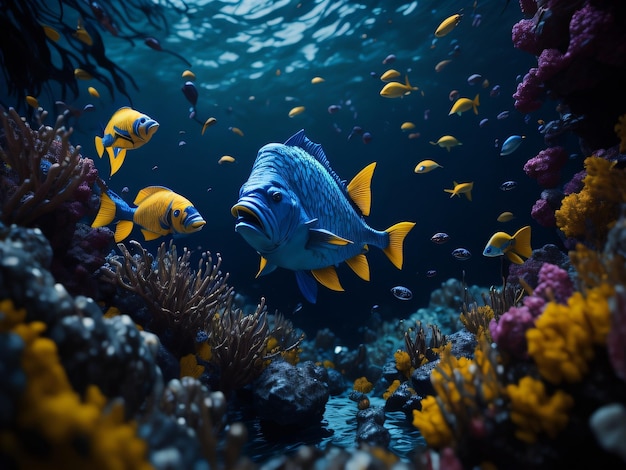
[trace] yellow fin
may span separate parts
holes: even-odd
[[[109,224],[114,220],[116,212],[116,206],[114,202],[107,194],[103,192],[101,196],[100,208],[95,219],[91,225],[92,228],[96,228],[105,226]]]
[[[95,145],[97,153],[101,159],[104,153],[104,146],[102,142],[102,138],[98,136],[96,136],[94,140]]]
[[[364,254],[359,254],[355,256],[346,260],[346,262],[351,269],[362,279],[366,281],[370,281],[370,272],[368,263],[367,259]]]
[[[512,251],[507,251],[505,254],[510,261],[516,264],[523,264],[524,262],[524,260],[522,258]]]
[[[115,242],[117,243],[123,240],[129,236],[131,232],[134,225],[132,221],[124,220],[118,222],[115,232],[114,237]]]
[[[121,167],[124,161],[126,154],[126,149],[122,148],[118,149],[117,155],[115,155],[115,151],[111,148],[109,152],[109,156],[111,167],[111,176],[117,172]]]
[[[473,201],[472,200],[471,190],[463,193],[469,201]]]
[[[150,186],[140,190],[137,195],[133,203],[138,206],[148,197],[156,193],[163,191],[171,191],[171,190],[162,186]]]
[[[329,267],[313,270],[312,274],[317,281],[321,284],[330,289],[336,291],[344,291],[344,290],[339,281],[335,268],[332,266],[327,266]]]
[[[385,230],[389,235],[389,243],[387,247],[383,249],[384,252],[390,260],[398,269],[402,269],[403,259],[403,245],[404,239],[411,229],[414,227],[415,223],[411,222],[399,222]]]
[[[149,231],[145,229],[141,229],[141,231],[144,237],[145,241],[151,241],[156,239],[160,237],[162,235],[157,233]]]
[[[255,274],[255,278],[258,278],[259,276],[265,268],[267,264],[267,259],[262,256],[261,255],[260,260],[259,269],[256,275]]]
[[[525,258],[529,258],[532,254],[531,241],[531,226],[524,226],[517,231],[512,237],[515,241],[512,250],[517,254]]]
[[[373,162],[361,170],[350,182],[347,187],[348,194],[352,200],[359,208],[364,216],[369,216],[371,205],[371,192],[370,185],[374,170],[376,166],[376,162]]]

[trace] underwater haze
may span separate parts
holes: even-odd
[[[73,143],[83,145],[82,155],[93,159],[110,188],[131,202],[141,187],[163,185],[190,199],[207,222],[202,230],[175,241],[194,250],[221,254],[230,285],[252,305],[264,296],[271,311],[280,310],[311,337],[318,328],[330,327],[348,346],[361,342],[357,328],[368,323],[375,304],[385,320],[404,318],[428,304],[430,293],[450,278],[464,279],[469,284],[500,286],[509,261],[481,256],[486,243],[496,230],[512,234],[522,226],[531,225],[533,246],[560,242],[556,230],[539,226],[529,215],[540,189],[536,182],[524,175],[523,164],[545,146],[536,121],[554,119],[558,114],[549,104],[527,117],[514,109],[512,95],[522,75],[537,62],[533,56],[513,48],[510,29],[520,17],[518,8],[507,1],[460,2],[456,1],[371,2],[333,1],[249,1],[191,1],[178,5],[164,5],[170,30],[156,29],[142,19],[133,27],[159,39],[162,48],[184,57],[191,66],[173,54],[148,48],[142,41],[131,41],[103,33],[108,57],[135,79],[136,89],[127,81],[128,98],[117,91],[114,96],[95,81],[79,81],[81,95],[69,104],[78,108],[92,102],[96,109],[74,121]],[[371,184],[373,205],[367,223],[380,231],[402,220],[417,223],[404,241],[404,266],[398,271],[378,248],[368,252],[372,281],[362,281],[344,263],[337,268],[345,292],[334,292],[320,285],[316,305],[304,301],[292,272],[281,268],[257,279],[259,256],[234,229],[235,220],[230,211],[250,171],[259,148],[270,142],[283,142],[302,128],[312,142],[321,144],[336,174],[348,181],[370,162],[378,162]],[[145,146],[129,151],[122,169],[110,178],[108,158],[98,158],[93,142],[119,107],[129,105],[160,122],[159,130]],[[419,89],[399,98],[381,97],[381,74],[393,68]],[[471,99],[480,94],[478,113],[450,114],[452,89]],[[181,75],[187,68],[194,73],[198,96],[194,119],[190,118],[191,104],[180,90],[186,80]],[[435,39],[434,30],[448,15],[462,13],[461,22],[446,36]],[[472,201],[443,192],[455,182],[474,182]],[[499,156],[500,146],[509,135],[524,135],[520,148],[508,156]],[[418,161],[433,159],[443,167],[422,175],[413,172]],[[451,134],[463,144],[448,150],[429,143]],[[410,301],[399,300],[390,293],[393,286],[404,286],[414,293]],[[473,254],[469,260],[456,260],[450,253],[461,246]],[[439,246],[429,240],[435,232],[447,232],[451,240]],[[59,98],[53,92],[37,97],[45,108]],[[505,224],[495,220],[502,211],[511,211],[516,217]],[[510,179],[518,183],[516,190],[503,192],[499,186]],[[202,134],[202,123],[211,116],[218,120]],[[289,118],[290,109],[304,105],[304,112]],[[87,86],[98,88],[100,99],[89,96]],[[234,163],[217,163],[224,154],[236,158]],[[475,85],[467,82],[473,73],[483,76]],[[414,130],[402,131],[402,123],[414,122]],[[372,135],[367,143],[355,126]],[[443,60],[451,60],[438,72],[434,67]],[[130,236],[144,242],[137,227]],[[162,238],[148,244],[154,253]],[[497,97],[489,93],[496,84],[501,90]],[[320,83],[310,82],[315,76],[325,79]],[[497,119],[506,110],[509,117]]]

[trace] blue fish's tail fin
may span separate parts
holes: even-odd
[[[477,94],[472,102],[472,104],[473,110],[476,115],[478,114],[478,107],[480,104],[479,98],[479,94]]]
[[[101,201],[99,211],[91,225],[92,228],[102,227],[110,224],[117,218],[124,217],[126,220],[119,221],[116,227],[114,239],[118,242],[126,238],[130,233],[134,225],[132,221],[134,210],[116,194],[110,190],[101,193]]]
[[[389,235],[389,243],[387,247],[383,249],[384,252],[390,260],[398,269],[402,269],[403,259],[403,243],[406,236],[414,226],[416,224],[412,222],[399,222],[385,230]]]

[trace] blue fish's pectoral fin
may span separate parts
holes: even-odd
[[[313,270],[311,272],[313,276],[319,283],[332,290],[337,291],[344,291],[344,290],[340,283],[334,266],[327,266],[329,267]]]
[[[255,276],[256,279],[260,276],[268,274],[274,271],[277,267],[277,265],[272,264],[268,264],[267,259],[262,256],[260,258],[259,270]]]
[[[317,284],[315,280],[311,275],[304,271],[296,271],[296,280],[299,288],[301,292],[307,301],[315,305],[316,301],[318,288]]]
[[[114,235],[114,239],[116,243],[118,243],[128,237],[130,234],[134,225],[132,221],[122,220],[117,223],[116,229]]]
[[[376,162],[373,162],[361,170],[350,182],[347,187],[347,191],[350,198],[357,206],[364,216],[369,216],[371,205],[371,191],[370,186],[374,170],[376,166]]]
[[[114,148],[108,147],[107,150],[108,150],[111,168],[111,176],[117,172],[121,167],[124,161],[126,154],[126,149],[120,148]]]
[[[310,249],[316,247],[330,245],[334,247],[343,246],[353,243],[353,242],[337,235],[327,230],[323,229],[309,229],[309,237],[305,248]]]
[[[383,249],[384,252],[390,260],[398,269],[402,269],[403,259],[403,243],[406,236],[415,225],[413,222],[399,222],[385,230],[389,235],[389,245]]]
[[[368,263],[367,259],[364,254],[359,254],[355,256],[346,260],[346,262],[351,269],[362,279],[366,281],[370,281],[370,272]]]
[[[141,229],[141,231],[144,237],[145,241],[151,241],[156,239],[160,237],[162,235],[161,234],[149,231],[145,229]]]

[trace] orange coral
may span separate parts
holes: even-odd
[[[396,369],[405,375],[407,378],[410,377],[412,371],[411,360],[410,356],[406,351],[398,350],[394,354]]]
[[[386,400],[395,392],[400,385],[402,383],[398,380],[394,380],[383,394],[383,398]]]
[[[359,392],[364,393],[369,393],[373,388],[373,383],[372,383],[365,377],[360,377],[355,380],[353,385],[353,389]]]

